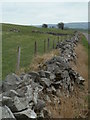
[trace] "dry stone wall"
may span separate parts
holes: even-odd
[[[43,66],[44,66],[44,70],[43,67],[40,71],[36,72],[33,71],[26,74],[27,73],[23,73],[19,76],[13,73],[7,76],[5,80],[3,82],[1,86],[0,84],[0,89],[2,90],[0,93],[0,110],[2,110],[2,117],[5,118],[11,118],[17,120],[21,120],[19,119],[25,120],[37,118],[37,119],[42,118],[50,118],[52,117],[50,111],[49,112],[46,106],[47,101],[50,102],[54,102],[56,101],[52,101],[50,97],[51,95],[55,97],[55,99],[53,99],[58,101],[58,104],[60,104],[60,95],[61,91],[67,94],[68,96],[74,89],[74,85],[80,86],[84,86],[84,78],[78,73],[72,69],[70,65],[70,61],[76,61],[77,58],[74,49],[76,45],[77,45],[80,38],[78,33],[75,33],[71,40],[66,40],[57,44],[56,49],[59,49],[61,52],[59,56],[55,56],[51,59],[45,62]]]

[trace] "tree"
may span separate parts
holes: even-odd
[[[43,24],[42,26],[43,28],[47,28],[49,26],[47,24]]]
[[[62,23],[58,23],[57,27],[58,26],[59,29],[60,27],[63,31],[64,27],[64,23],[60,22]]]

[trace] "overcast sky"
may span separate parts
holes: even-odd
[[[16,3],[18,2],[13,3],[9,2],[10,3],[3,3],[2,6],[2,22],[5,23],[11,23],[20,24],[33,25],[47,23],[57,23],[62,21],[63,22],[87,22],[88,20],[88,3],[86,2],[60,2],[52,3],[54,2],[50,3],[48,2],[44,3],[40,2],[36,3],[35,1],[35,3],[29,2],[24,3],[22,2]]]

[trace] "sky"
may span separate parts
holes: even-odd
[[[69,23],[70,22],[87,22],[88,20],[88,2],[3,2],[2,5],[2,22],[5,23],[21,24],[24,25],[39,25],[44,23],[49,24],[57,24],[59,22]]]

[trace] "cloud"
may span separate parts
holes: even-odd
[[[61,2],[52,3],[46,2],[48,3],[41,2],[35,3],[25,2],[27,3],[20,2],[22,3],[16,3],[18,2],[13,3],[9,2],[11,3],[3,3],[3,22],[15,23],[20,24],[34,24],[51,23],[56,23],[60,21],[67,22],[73,22],[88,21],[88,3],[79,3],[77,2],[73,3],[73,2],[71,3],[67,2],[66,4],[65,2],[59,3]]]
[[[90,0],[0,0],[3,2],[88,2]]]

